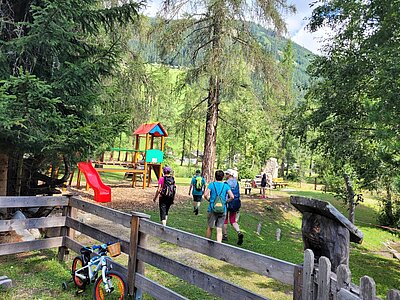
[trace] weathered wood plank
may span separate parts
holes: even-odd
[[[129,254],[129,242],[120,238],[105,232],[86,224],[80,222],[74,219],[67,217],[66,220],[66,226],[67,226],[74,229],[99,241],[103,243],[114,242],[118,242],[118,240],[121,244],[121,251],[127,254]],[[79,254],[79,249],[78,252]]]
[[[136,276],[135,280],[137,283],[137,287],[141,287],[142,291],[157,299],[168,300],[185,300],[189,299],[161,285],[156,282],[149,279],[140,274],[137,273]]]
[[[313,281],[314,260],[314,254],[312,250],[308,249],[307,248],[304,252],[303,276],[303,280],[302,299],[305,300],[311,300],[314,298],[313,295],[314,279]]]
[[[393,289],[391,290],[387,293],[386,299],[389,300],[400,300],[400,291],[398,290]]]
[[[157,237],[163,240],[177,245],[221,260],[243,268],[274,279],[287,284],[293,285],[295,264],[257,253],[252,252],[247,250],[229,245],[219,243],[196,235],[172,228],[163,226],[148,220],[140,219],[140,231],[149,235]]]
[[[62,246],[63,241],[63,237],[52,237],[54,238],[50,238],[38,240],[23,242],[12,243],[0,244],[0,255],[6,255],[32,251],[34,250],[38,250],[54,248]]]
[[[0,208],[13,208],[32,207],[55,206],[63,206],[68,205],[68,201],[69,201],[68,197],[62,196],[55,197],[53,196],[43,196],[39,197],[31,196],[20,196],[16,197],[6,196],[2,196],[0,199]]]
[[[294,279],[293,296],[293,300],[301,300],[302,298],[303,280],[303,267],[299,265],[298,264],[295,268],[294,273]]]
[[[64,261],[64,257],[67,251],[67,248],[63,245],[58,249],[58,259],[60,262]],[[71,210],[74,209],[70,206],[64,206],[63,208],[62,215],[65,219],[68,215],[70,218],[71,214]],[[65,222],[64,225],[61,229],[60,231],[60,235],[63,237],[69,236],[69,234],[71,230],[69,227],[65,226]],[[64,238],[63,240],[63,244],[64,244]]]
[[[125,213],[99,205],[88,202],[75,197],[71,197],[70,201],[70,205],[76,208],[95,215],[106,219],[122,225],[128,228],[130,228],[131,215],[126,213]]]
[[[212,294],[220,297],[223,299],[238,299],[261,300],[269,299],[267,298],[256,294],[215,276],[194,268],[185,265],[162,255],[141,247],[139,245],[138,250],[138,259],[169,273]]]
[[[338,293],[337,295],[337,299],[340,300],[359,300],[362,298],[360,298],[356,295],[350,292],[349,290],[341,289]]]
[[[376,295],[376,287],[375,282],[372,277],[367,276],[363,276],[360,280],[360,295],[363,300],[371,300],[375,299]]]
[[[132,216],[131,224],[130,237],[129,247],[128,270],[128,296],[132,298],[135,294],[135,276],[137,265],[137,249],[139,238],[139,217],[135,216]]]
[[[4,232],[11,231],[17,229],[24,229],[41,228],[45,228],[60,227],[65,225],[65,217],[49,217],[45,218],[32,218],[20,220],[19,219],[5,220],[0,220],[0,232]]]
[[[338,266],[336,274],[337,276],[337,284],[336,288],[338,292],[340,289],[344,289],[348,290],[350,289],[351,279],[351,272],[348,266],[346,265],[339,265],[339,268]]]
[[[331,263],[327,257],[323,256],[319,258],[319,266],[317,282],[318,282],[318,288],[317,299],[320,300],[329,300],[330,290],[330,283],[331,267]]]

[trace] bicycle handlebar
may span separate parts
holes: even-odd
[[[107,246],[111,245],[114,243],[112,242],[108,242],[100,245],[95,245],[91,246],[93,247],[87,248],[93,251],[97,250],[101,250],[99,252],[103,251],[106,252],[107,250]]]

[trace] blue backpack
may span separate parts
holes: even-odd
[[[241,205],[240,194],[240,187],[238,182],[235,187],[231,189],[234,196],[234,199],[230,202],[228,202],[227,207],[228,211],[235,212],[236,212],[240,209]]]

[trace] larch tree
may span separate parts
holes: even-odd
[[[258,21],[273,27],[279,32],[285,31],[285,24],[281,14],[294,12],[294,7],[288,4],[286,0],[278,1],[228,1],[224,0],[206,1],[190,1],[171,0],[163,2],[163,10],[161,15],[163,22],[161,37],[164,53],[178,52],[183,50],[192,58],[192,66],[188,72],[188,81],[193,81],[193,78],[202,78],[205,83],[203,88],[208,94],[200,101],[207,102],[203,160],[202,167],[202,173],[208,182],[213,178],[213,173],[216,155],[217,130],[219,118],[219,106],[226,90],[236,81],[231,75],[238,69],[238,61],[245,61],[248,69],[257,74],[262,74],[261,79],[272,86],[277,69],[275,59],[263,49],[250,29],[250,24],[247,20]],[[190,39],[190,45],[184,42]]]

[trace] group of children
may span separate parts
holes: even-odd
[[[209,202],[207,211],[208,213],[208,222],[206,237],[211,238],[213,229],[216,228],[216,238],[217,242],[228,241],[228,236],[227,232],[228,228],[228,221],[233,227],[238,235],[237,244],[242,245],[244,237],[240,230],[238,222],[239,218],[239,212],[241,205],[239,184],[237,179],[238,175],[237,170],[229,169],[225,171],[219,170],[215,172],[215,181],[211,182],[207,185],[205,179],[201,175],[200,170],[197,170],[195,175],[192,179],[189,189],[189,195],[193,195],[193,213],[198,216],[200,204],[203,198]],[[153,199],[154,203],[159,195],[159,200],[160,218],[163,225],[166,226],[169,208],[172,205],[176,190],[175,182],[173,176],[171,176],[171,168],[165,166],[163,170],[164,176],[159,179],[157,191]]]

